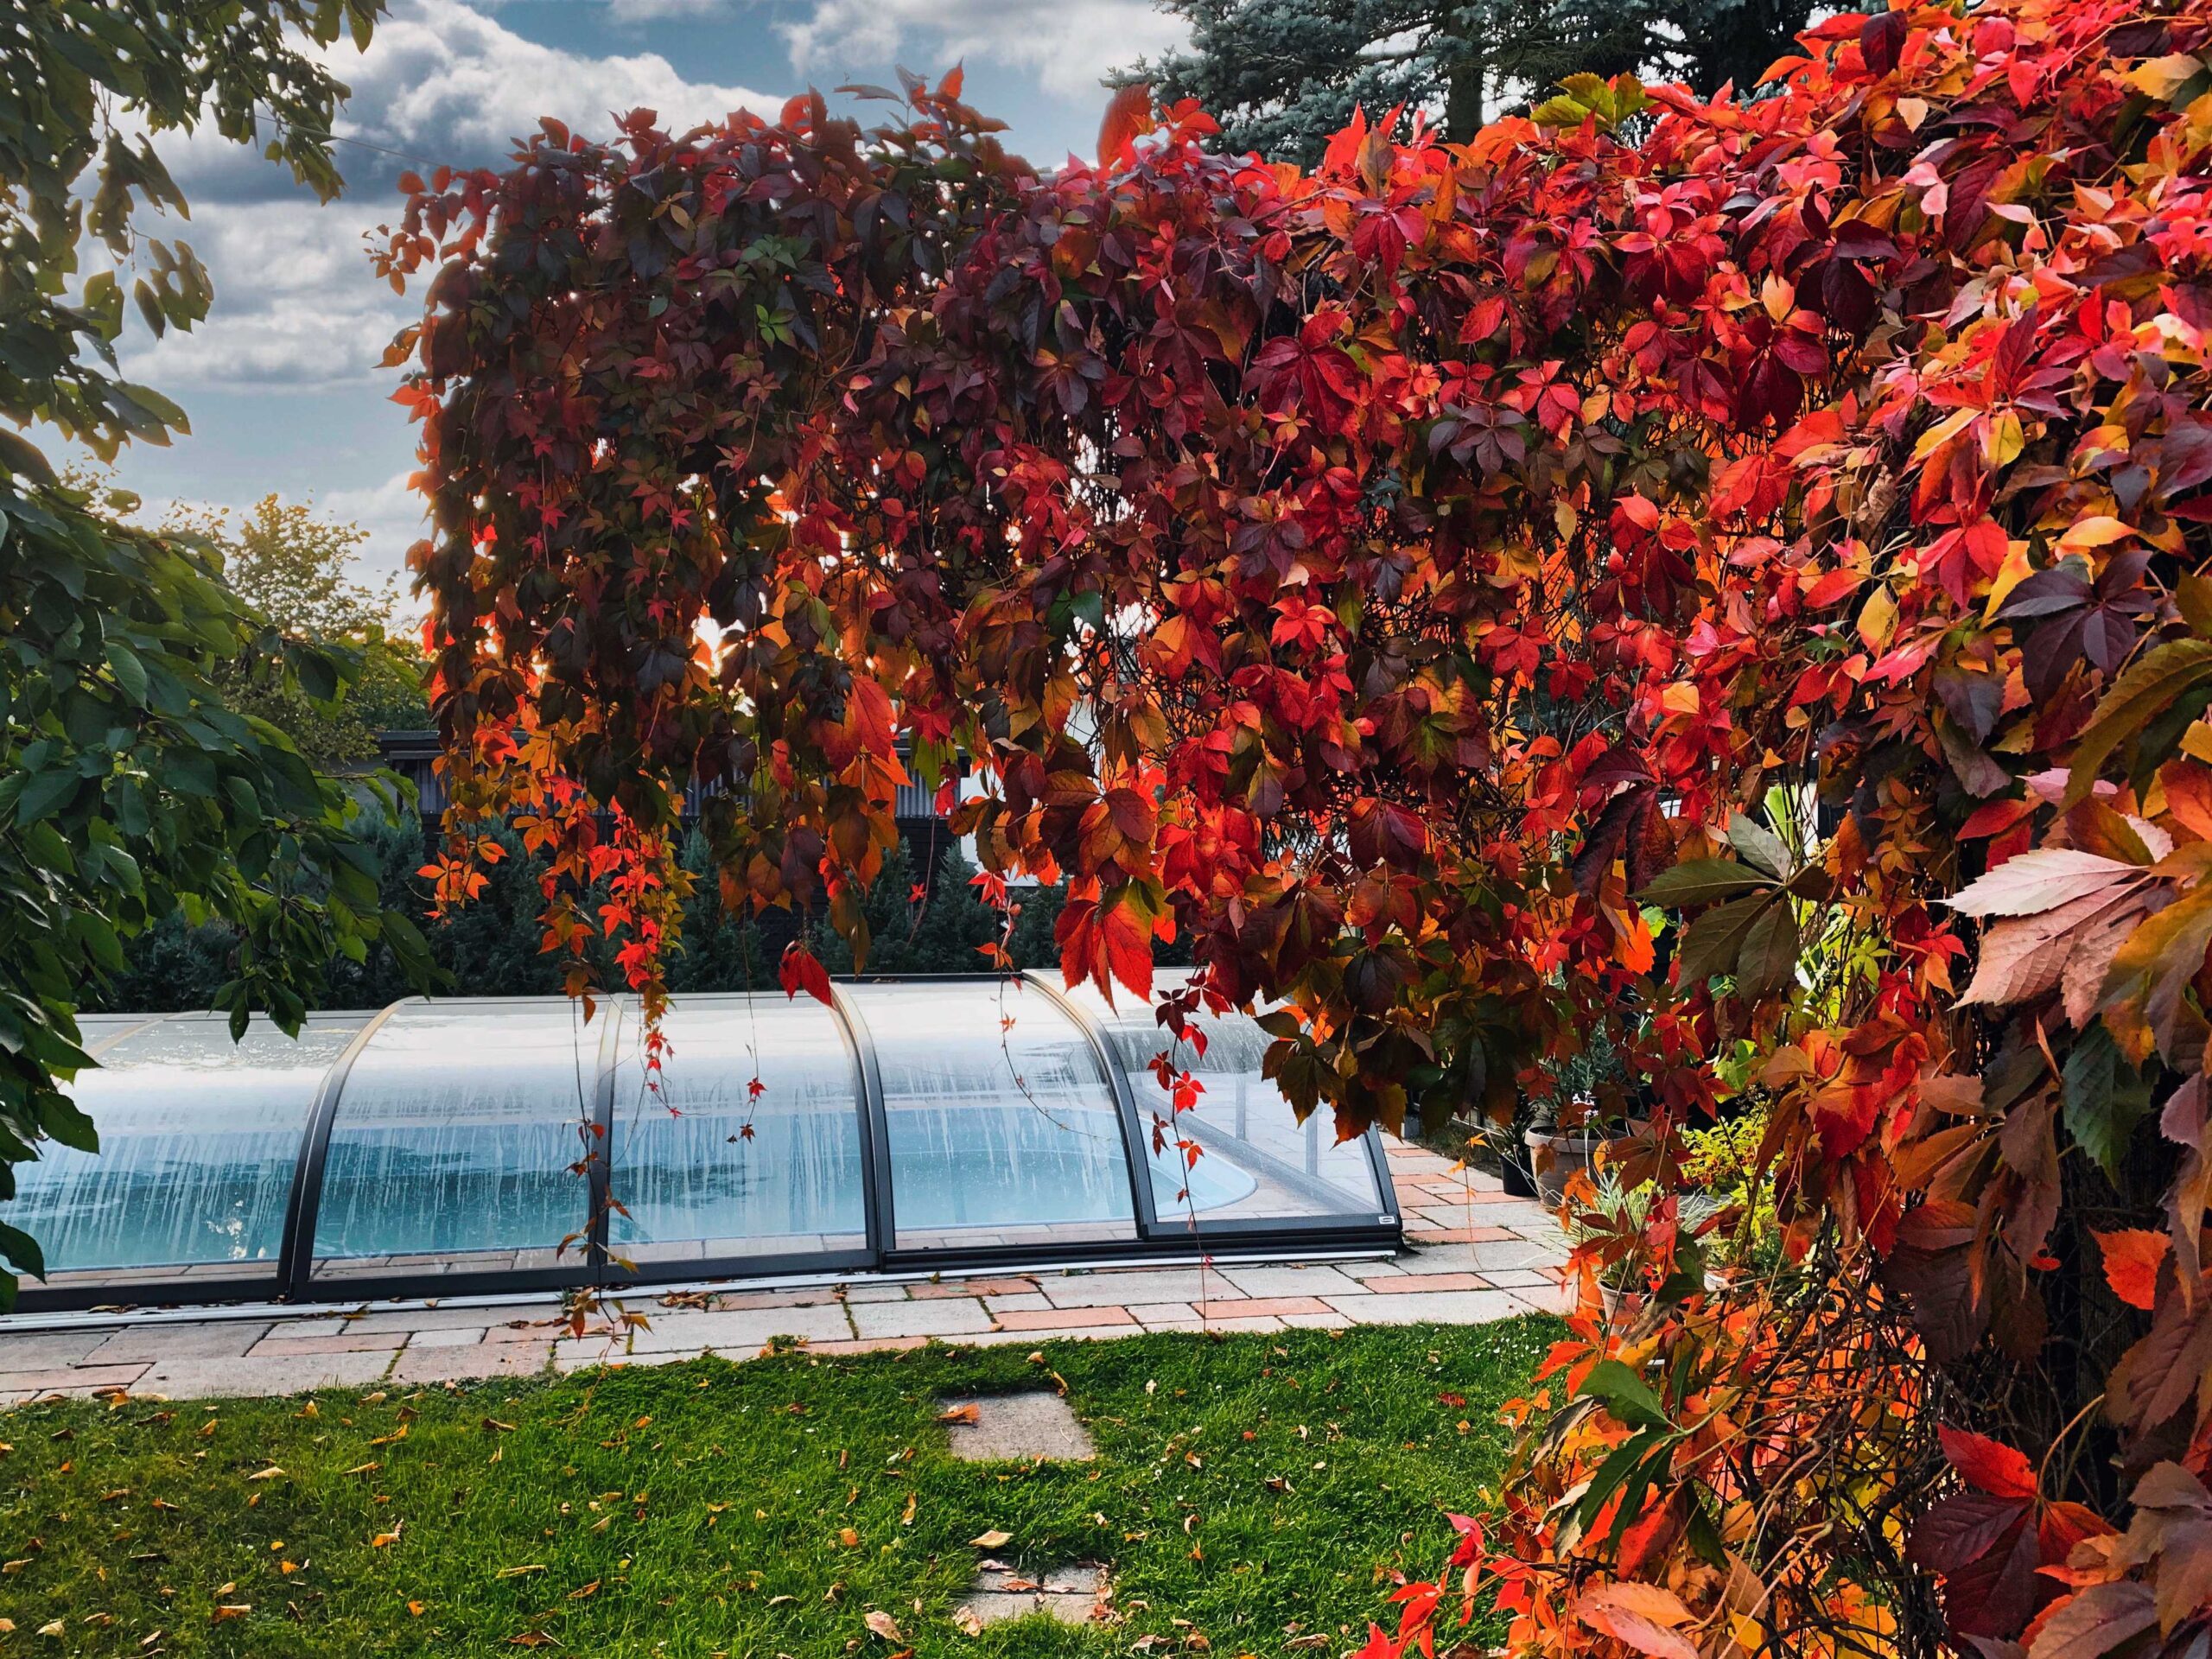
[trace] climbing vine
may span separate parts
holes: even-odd
[[[1580,1311],[1546,1370],[1502,1503],[1368,1642],[1370,1657],[1449,1647],[1464,1616],[1502,1613],[1516,1653],[1746,1653],[2202,1654],[2212,1635],[2212,1281],[2205,1276],[2207,948],[2212,942],[2212,490],[2205,334],[2212,321],[2212,6],[1990,0],[1827,18],[1750,99],[1584,77],[1458,146],[1396,111],[1338,133],[1313,172],[1205,153],[1203,111],[1118,104],[1101,165],[1036,173],[946,84],[909,83],[871,132],[808,99],[677,135],[640,111],[606,144],[547,123],[505,169],[413,178],[387,274],[425,278],[426,317],[397,341],[436,531],[416,552],[455,808],[440,890],[465,899],[493,821],[548,858],[546,939],[587,993],[586,940],[615,937],[627,982],[657,1008],[688,880],[671,849],[691,787],[725,906],[819,910],[866,960],[862,895],[883,862],[899,785],[933,786],[990,873],[1069,881],[1056,931],[1068,978],[1150,996],[1154,944],[1180,940],[1200,973],[1159,1006],[1166,1052],[1195,1008],[1276,997],[1269,1074],[1345,1133],[1405,1115],[1498,1116],[1600,1039],[1618,1064],[1567,1116],[1613,1122],[1606,1179],[1654,1196],[1608,1218],[1580,1182]],[[1685,1133],[1754,1113],[1764,1122],[1739,1199],[1686,1207]],[[794,944],[785,988],[824,993],[822,965]]]

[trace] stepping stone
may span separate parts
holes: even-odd
[[[993,1561],[980,1569],[969,1598],[953,1611],[954,1623],[970,1633],[987,1626],[1040,1612],[1064,1624],[1082,1625],[1092,1621],[1110,1593],[1106,1567],[1098,1563],[1081,1562],[1052,1569],[1037,1581]]]
[[[1093,1442],[1063,1397],[1052,1392],[1039,1390],[945,1401],[949,1445],[955,1458],[974,1461],[1089,1460],[1096,1455]]]

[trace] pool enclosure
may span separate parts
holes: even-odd
[[[1203,1151],[1190,1165],[1157,1124],[1173,1116],[1149,1064],[1171,1041],[1142,1000],[1062,991],[1054,975],[841,982],[832,1006],[776,992],[680,997],[663,1024],[667,1049],[659,1090],[649,1088],[635,1005],[611,999],[589,1022],[569,999],[411,999],[374,1012],[311,1015],[296,1040],[257,1020],[237,1045],[217,1014],[85,1016],[79,1024],[99,1067],[78,1077],[73,1094],[101,1132],[98,1155],[46,1145],[0,1216],[41,1242],[49,1272],[22,1288],[25,1308],[216,1300],[349,1300],[880,1269],[912,1272],[1193,1254],[1280,1255],[1394,1246],[1400,1224],[1382,1147],[1373,1134],[1338,1145],[1325,1113],[1301,1125],[1260,1065],[1268,1037],[1244,1015],[1205,1018],[1205,1052],[1178,1052],[1205,1091],[1177,1127]]]

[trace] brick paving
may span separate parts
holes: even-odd
[[[1123,1337],[1156,1331],[1266,1331],[1433,1322],[1475,1324],[1561,1306],[1566,1239],[1536,1202],[1507,1197],[1493,1177],[1457,1169],[1427,1150],[1393,1143],[1388,1151],[1410,1248],[1392,1257],[1316,1263],[1241,1262],[952,1276],[903,1283],[861,1275],[843,1284],[664,1297],[650,1290],[615,1294],[582,1338],[571,1336],[546,1297],[502,1304],[255,1310],[251,1318],[77,1322],[39,1330],[0,1319],[0,1408],[56,1395],[154,1394],[172,1398],[279,1395],[335,1385],[435,1386],[601,1364],[654,1364],[712,1352],[739,1360],[779,1344],[830,1354],[911,1349],[932,1339],[969,1344]]]

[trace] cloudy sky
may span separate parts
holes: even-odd
[[[397,373],[378,366],[383,347],[415,308],[372,277],[362,237],[395,212],[397,174],[409,167],[492,162],[546,113],[588,133],[611,130],[610,113],[647,105],[677,130],[747,105],[772,117],[791,92],[849,82],[893,83],[894,64],[932,76],[964,60],[967,101],[1010,123],[1013,146],[1041,164],[1091,149],[1108,95],[1099,84],[1106,70],[1176,40],[1181,26],[1144,0],[396,0],[367,52],[334,51],[334,68],[353,91],[340,129],[347,194],[326,207],[255,155],[200,139],[167,142],[162,151],[193,206],[188,226],[148,226],[157,235],[180,230],[208,264],[217,289],[213,315],[189,335],[125,337],[125,371],[183,404],[194,430],[170,448],[126,450],[118,474],[154,508],[174,500],[238,508],[271,491],[315,504],[372,531],[367,575],[398,570],[421,518],[406,486],[413,446],[405,416],[388,399]]]

